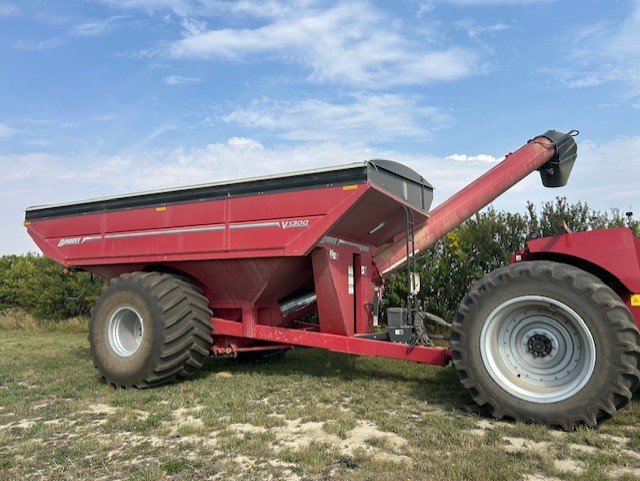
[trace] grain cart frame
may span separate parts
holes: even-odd
[[[413,169],[385,159],[310,171],[26,209],[25,226],[44,254],[65,265],[81,268],[109,281],[94,306],[88,335],[95,365],[106,382],[116,387],[150,387],[193,375],[208,356],[272,353],[297,345],[359,355],[385,357],[437,365],[453,362],[460,378],[478,404],[486,406],[494,416],[557,424],[569,430],[582,423],[593,426],[625,405],[638,385],[640,298],[639,241],[626,229],[574,234],[532,241],[514,256],[513,263],[482,278],[463,299],[452,326],[451,347],[435,347],[423,328],[426,317],[409,294],[406,306],[390,309],[388,331],[374,332],[378,287],[391,272],[406,267],[409,292],[417,290],[412,268],[417,255],[534,170],[540,171],[544,186],[564,186],[577,154],[573,134],[550,131],[532,140],[431,212],[433,187]],[[624,248],[615,247],[622,237]]]

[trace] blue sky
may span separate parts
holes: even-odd
[[[24,207],[354,162],[377,157],[393,158],[415,168],[436,187],[435,206],[531,137],[553,128],[565,131],[578,128],[579,157],[568,186],[560,190],[544,189],[534,173],[493,204],[498,209],[522,211],[528,199],[537,204],[563,194],[570,202],[585,201],[594,209],[640,209],[640,0],[425,0],[371,1],[65,0],[0,0],[0,197],[4,206],[0,220],[0,255],[37,250],[22,228]]]

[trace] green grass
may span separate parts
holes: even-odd
[[[85,333],[61,326],[51,331],[41,326],[27,331],[0,330],[0,480],[34,479],[51,480],[117,479],[130,480],[177,480],[216,479],[249,480],[399,480],[515,480],[527,475],[564,480],[601,479],[640,480],[640,407],[637,400],[596,430],[583,429],[567,434],[541,425],[492,421],[485,412],[474,405],[459,384],[454,370],[375,358],[364,358],[300,348],[271,363],[250,364],[216,359],[192,380],[148,390],[113,390],[101,382],[90,357]]]
[[[8,309],[4,310],[0,310],[0,331],[13,331],[17,330],[31,332],[52,332],[75,333],[87,332],[88,319],[83,317],[77,317],[58,322],[40,319],[38,319],[26,312],[20,309]]]

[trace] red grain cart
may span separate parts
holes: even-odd
[[[415,256],[534,170],[539,170],[546,187],[565,185],[577,153],[573,135],[549,130],[512,154],[486,174],[431,212],[433,187],[413,169],[384,159],[318,170],[27,209],[25,226],[44,254],[67,266],[84,269],[109,281],[92,311],[89,339],[94,362],[102,377],[114,387],[150,387],[193,375],[208,356],[273,354],[296,345],[445,366],[452,359],[462,382],[479,405],[487,406],[492,415],[559,425],[569,430],[581,423],[593,426],[625,405],[639,383],[640,260],[640,241],[627,229],[602,230],[534,240],[514,256],[513,263],[488,275],[471,288],[454,317],[449,347],[434,346],[426,326],[433,318],[416,304]],[[378,311],[379,289],[387,274],[405,267],[409,294],[406,305],[389,309],[387,331],[372,328]]]

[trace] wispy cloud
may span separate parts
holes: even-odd
[[[3,168],[3,183],[25,181],[39,177],[38,172],[43,172],[48,170],[47,165],[51,166],[62,159],[58,157],[43,153],[36,152],[25,154],[16,154],[0,155],[0,164]]]
[[[72,29],[72,34],[75,36],[87,37],[88,36],[97,36],[105,34],[112,30],[117,22],[128,17],[125,16],[112,16],[103,20],[85,23],[77,25]]]
[[[628,17],[621,22],[601,22],[589,25],[573,30],[568,37],[568,42],[570,46],[570,67],[558,70],[560,79],[568,86],[578,88],[598,86],[607,83],[616,82],[634,87],[636,96],[640,87],[640,15],[640,0],[634,0],[631,4],[632,9]]]
[[[0,17],[9,17],[17,15],[20,11],[18,7],[16,5],[9,3],[4,2],[0,2]]]
[[[14,42],[13,47],[18,50],[41,51],[56,48],[64,44],[64,40],[59,37],[53,37],[48,39],[39,41],[19,40]]]
[[[484,35],[488,35],[495,36],[495,34],[511,29],[511,26],[503,23],[497,23],[486,25],[479,24],[474,20],[468,18],[455,22],[454,25],[458,28],[464,30],[470,39],[475,40]]]
[[[17,132],[17,130],[6,125],[2,124],[0,124],[0,141],[5,141],[11,139]]]
[[[394,94],[356,94],[339,103],[318,99],[307,99],[295,101],[281,101],[265,98],[251,102],[247,107],[240,107],[223,116],[223,121],[239,123],[247,127],[271,130],[280,133],[284,139],[300,141],[338,141],[347,138],[354,142],[382,142],[401,138],[428,139],[433,131],[450,125],[452,121],[450,116],[439,108],[420,105],[420,99]]]
[[[203,24],[185,20],[184,38],[171,44],[167,54],[173,58],[244,60],[267,59],[300,64],[310,71],[309,79],[319,82],[326,81],[376,88],[382,88],[394,85],[422,84],[434,81],[453,80],[471,75],[478,72],[478,57],[473,51],[455,46],[437,49],[407,37],[401,28],[386,15],[369,4],[362,2],[341,3],[326,9],[302,8],[294,15],[274,13],[274,9],[270,10],[274,18],[264,25],[254,28],[207,29]]]
[[[447,3],[463,6],[513,6],[515,7],[520,6],[524,6],[530,4],[550,3],[557,0],[443,0]]]
[[[172,124],[166,124],[168,125],[163,125],[159,127],[150,134],[146,136],[141,139],[134,145],[133,149],[136,150],[141,148],[147,145],[160,136],[168,132],[179,129],[178,127]]]
[[[432,0],[425,0],[427,1],[422,1],[418,4],[416,12],[416,18],[421,19],[427,14],[435,10],[436,6],[435,2]]]
[[[476,74],[484,71],[478,55],[474,50],[458,45],[443,46],[442,42],[426,42],[419,34],[408,29],[399,18],[390,18],[390,12],[382,10],[365,0],[327,4],[316,0],[266,1],[257,2],[248,0],[232,1],[210,0],[203,2],[184,0],[102,0],[106,3],[120,9],[141,9],[151,14],[161,14],[168,11],[180,19],[183,29],[183,38],[169,43],[168,49],[152,48],[138,50],[133,57],[156,57],[163,54],[180,59],[221,60],[252,63],[263,61],[273,61],[302,66],[308,73],[308,80],[316,82],[329,82],[368,88],[382,89],[399,85],[419,85],[437,81],[450,81]],[[206,23],[212,17],[231,19],[227,24],[247,26],[213,29]],[[429,1],[420,5],[421,16],[433,6]]]
[[[634,136],[621,136],[606,142],[595,142],[587,139],[581,142],[579,148],[579,155],[569,183],[578,193],[581,199],[587,199],[589,204],[600,198],[607,199],[608,204],[604,208],[616,207],[620,209],[634,208],[640,211],[640,185],[637,181],[640,176],[640,164],[637,160],[637,153],[640,149],[640,135]],[[594,177],[598,182],[593,182]]]
[[[188,15],[192,13],[194,9],[197,9],[199,2],[195,2],[192,0],[102,0],[103,3],[117,8],[126,9],[139,9],[144,10],[150,13],[160,12],[168,9],[178,15]]]
[[[186,77],[173,75],[172,76],[164,77],[162,80],[163,83],[170,85],[179,85],[194,84],[199,83],[203,80],[196,78]]]
[[[179,17],[186,18],[194,18],[200,16],[206,16],[223,14],[244,17],[248,16],[256,18],[275,18],[289,15],[319,3],[314,0],[290,0],[286,1],[274,0],[236,0],[230,1],[224,0],[102,0],[103,3],[120,9],[134,9],[141,10],[151,13],[161,13],[169,11]]]

